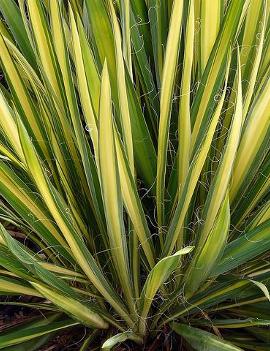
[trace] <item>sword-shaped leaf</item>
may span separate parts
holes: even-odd
[[[193,158],[189,168],[189,171],[187,176],[176,208],[170,225],[167,234],[163,252],[163,256],[166,256],[171,253],[175,244],[179,237],[179,235],[182,231],[183,223],[198,180],[209,151],[212,141],[217,124],[221,113],[225,97],[226,90],[224,89],[223,93],[219,102],[213,114],[210,122],[207,126],[207,133],[203,137],[199,148],[197,152]],[[229,65],[227,65],[227,76],[229,71]],[[224,83],[226,88],[227,82],[227,77]]]
[[[185,290],[186,296],[190,297],[202,284],[208,277],[216,263],[218,258],[220,257],[225,246],[228,235],[229,228],[230,222],[230,215],[229,200],[228,195],[225,198],[211,230],[210,231],[206,240],[203,245],[195,254],[192,262],[189,269],[186,273]]]
[[[242,349],[237,347],[230,343],[224,340],[217,337],[217,336],[203,330],[191,327],[183,324],[173,323],[171,326],[173,330],[184,338],[195,350],[200,351],[204,350],[211,351],[241,351]]]
[[[105,62],[102,75],[100,100],[99,123],[99,159],[100,179],[107,224],[107,228],[110,244],[111,255],[113,259],[118,275],[119,279],[132,312],[134,312],[134,306],[132,288],[132,282],[130,278],[129,270],[127,246],[123,218],[123,209],[119,178],[119,174],[116,156],[113,127],[113,121],[110,83],[106,60]]]
[[[146,319],[153,300],[157,292],[160,288],[166,281],[174,270],[178,269],[180,262],[180,257],[189,253],[193,250],[193,247],[185,247],[174,254],[170,256],[164,258],[159,261],[154,267],[149,274],[145,283],[143,287],[139,302],[140,314],[140,333],[144,334],[146,326]]]
[[[177,70],[177,66],[182,24],[183,1],[179,0],[175,0],[171,17],[170,26],[167,43],[163,69],[162,74],[161,88],[160,105],[160,118],[159,122],[158,145],[157,174],[156,190],[157,210],[158,223],[162,227],[164,219],[164,195],[166,168],[169,134],[170,119],[172,103],[172,99],[174,92],[174,83]]]
[[[6,331],[0,335],[0,349],[8,350],[5,348],[11,347],[10,350],[20,350],[18,344],[19,344],[35,339],[35,343],[39,345],[39,337],[58,331],[78,325],[78,322],[74,321],[70,319],[66,319],[61,321],[55,321],[51,318],[43,318],[42,320],[29,323],[25,325]],[[37,350],[33,348],[34,344],[26,344],[27,350]]]
[[[126,341],[127,340],[132,340],[138,343],[142,343],[142,339],[138,336],[132,332],[127,332],[129,331],[121,333],[120,333],[113,336],[104,342],[101,348],[101,350],[111,350],[118,344]]]

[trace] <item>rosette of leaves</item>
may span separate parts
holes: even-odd
[[[42,311],[45,317],[0,333],[0,350],[37,350],[62,329],[86,326],[87,333],[81,351],[91,346],[109,350],[121,343],[145,345],[158,337],[164,345],[181,341],[187,350],[270,350],[269,330],[270,312],[268,287],[270,275],[269,251],[270,247],[269,157],[270,115],[270,10],[269,1],[243,0],[67,0],[0,0],[0,65],[1,69],[0,98],[0,219],[0,293],[9,297],[3,304],[23,305]],[[16,296],[33,296],[31,300],[18,300]]]

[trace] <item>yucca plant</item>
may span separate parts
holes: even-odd
[[[38,350],[60,330],[81,325],[88,331],[80,350],[111,349],[123,343],[140,350],[149,344],[155,350],[270,350],[270,297],[267,287],[270,283],[270,204],[269,200],[270,166],[269,150],[270,122],[270,1],[264,0],[0,0],[0,63],[2,72],[0,98],[0,219],[0,293],[8,297],[2,305],[21,305],[42,311],[43,317],[11,329],[5,329],[0,335],[0,350]],[[33,296],[28,301],[15,296]]]

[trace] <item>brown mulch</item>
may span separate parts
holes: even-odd
[[[79,327],[77,328],[69,329],[64,331],[60,333],[46,345],[39,350],[40,351],[78,351],[82,343],[82,340],[85,334],[84,328]]]
[[[22,324],[26,322],[29,322],[34,319],[41,314],[37,311],[29,308],[10,305],[6,304],[8,305],[0,305],[0,332],[2,332],[7,329],[14,326]],[[38,300],[32,297],[24,296],[22,300],[22,298],[17,298],[18,302],[22,302],[27,303],[31,301],[33,302],[37,302]],[[1,297],[0,296],[0,301],[3,302],[7,302],[9,298]],[[13,299],[14,302],[16,299],[14,298]]]

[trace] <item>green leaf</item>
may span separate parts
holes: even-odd
[[[152,269],[155,263],[153,243],[151,238],[151,234],[148,225],[141,201],[136,187],[135,181],[130,168],[129,163],[125,154],[123,145],[121,143],[119,135],[116,130],[114,134],[115,138],[115,144],[117,156],[121,190],[125,207],[134,227],[135,232],[139,239],[148,261]]]
[[[195,189],[200,175],[207,157],[221,112],[225,97],[226,91],[224,88],[223,93],[219,102],[213,114],[209,123],[206,127],[201,128],[206,128],[207,132],[203,135],[200,141],[200,146],[197,151],[193,158],[189,168],[189,171],[187,176],[180,196],[172,219],[167,233],[163,251],[163,257],[171,253],[181,233],[186,214],[188,210]],[[227,66],[227,77],[229,72],[229,63]],[[228,82],[226,77],[225,84],[225,88]]]
[[[36,296],[40,297],[41,296],[36,290],[31,288],[31,286],[25,283],[15,279],[3,276],[0,276],[0,289],[1,293],[11,294],[18,295],[23,295]]]
[[[162,75],[164,66],[164,48],[166,45],[167,38],[168,16],[168,6],[167,2],[156,0],[148,0],[148,13],[150,24],[151,33],[152,39],[155,64],[156,76],[157,81],[159,86],[162,79]]]
[[[98,156],[98,133],[96,119],[91,99],[91,89],[89,89],[87,79],[87,70],[91,73],[90,67],[85,67],[83,55],[83,43],[80,42],[80,38],[79,34],[75,20],[74,15],[70,6],[70,17],[72,36],[72,40],[74,51],[75,62],[77,74],[78,87],[81,99],[81,102],[88,129],[94,146],[95,153],[96,159]],[[97,79],[91,79],[93,83],[98,80],[99,83],[99,77],[94,77]],[[87,60],[89,65],[89,60]]]
[[[212,181],[206,200],[202,216],[204,222],[202,228],[200,235],[198,247],[200,247],[205,241],[209,231],[212,226],[218,212],[225,197],[232,175],[234,163],[237,156],[237,150],[241,136],[242,124],[243,119],[242,114],[243,105],[242,102],[241,70],[241,65],[238,52],[237,75],[237,94],[235,104],[235,108],[227,138],[222,157],[221,157],[217,171]]]
[[[253,280],[249,280],[254,284],[263,292],[265,296],[269,301],[270,303],[270,296],[267,286],[261,282]]]
[[[126,295],[127,300],[132,312],[134,312],[133,296],[131,286],[132,286],[129,271],[127,245],[124,228],[123,215],[123,208],[120,190],[119,175],[117,164],[113,131],[113,122],[110,84],[106,61],[105,60],[102,76],[100,102],[99,125],[99,158],[100,178],[106,217],[108,232],[109,236],[111,253],[121,284]]]
[[[191,266],[186,275],[185,288],[185,292],[186,296],[190,297],[205,281],[207,279],[216,263],[218,258],[220,257],[225,246],[228,235],[229,228],[230,222],[230,216],[229,199],[227,195],[222,205],[212,228],[209,234],[207,239],[197,255],[195,255],[192,261]]]
[[[12,346],[15,351],[14,346],[27,341],[37,338],[50,333],[72,327],[78,325],[78,323],[68,319],[61,321],[55,321],[50,322],[50,319],[42,325],[38,322],[27,325],[21,326],[13,331],[8,331],[1,333],[0,338],[0,349],[3,349]],[[38,343],[38,340],[34,341]],[[27,351],[31,349],[29,348]]]
[[[0,10],[4,17],[18,45],[22,51],[24,55],[33,66],[36,67],[36,62],[33,50],[30,42],[27,35],[27,31],[25,29],[23,21],[19,9],[14,0],[1,0]]]
[[[124,332],[113,336],[104,342],[101,348],[103,350],[110,350],[114,348],[117,344],[124,342],[127,340],[132,340],[138,342],[136,343],[141,343],[142,341],[142,339],[138,336],[133,333],[133,332]]]
[[[219,328],[237,329],[239,328],[257,326],[269,326],[270,324],[270,320],[266,320],[257,318],[249,318],[247,319],[223,319],[225,320],[219,319],[215,319],[214,321],[210,322],[206,321],[202,321],[199,325],[203,325],[212,326]]]
[[[16,351],[39,351],[41,347],[42,347],[48,343],[55,335],[58,332],[56,331],[55,331],[33,339],[29,341],[24,342],[16,345]],[[11,347],[6,347],[1,350],[5,351],[14,351],[14,346],[9,346]]]
[[[185,40],[186,44],[185,49],[183,65],[184,65],[180,92],[179,112],[178,119],[179,141],[178,178],[179,179],[178,192],[180,194],[186,177],[188,172],[190,161],[190,154],[191,132],[190,109],[191,88],[192,74],[192,70],[194,47],[194,2],[193,0],[189,2],[187,25],[186,27]]]
[[[131,6],[129,1],[127,1],[121,0],[120,5],[121,3],[121,15],[123,31],[123,56],[127,65],[130,76],[131,78],[132,76],[132,64],[131,49],[131,45],[130,24],[130,20]]]
[[[243,350],[226,341],[221,339],[214,335],[205,331],[182,324],[172,323],[171,326],[173,330],[184,338],[195,350],[200,351],[218,351],[216,350],[223,351],[240,351]]]
[[[131,125],[129,105],[128,102],[127,89],[125,77],[125,67],[124,63],[122,50],[121,46],[121,35],[119,26],[117,20],[116,14],[113,6],[112,1],[109,1],[113,27],[114,38],[115,48],[116,66],[117,82],[117,86],[119,105],[120,112],[121,118],[120,117],[123,134],[123,140],[125,145],[128,158],[132,172],[134,172],[134,167],[133,146]],[[126,0],[125,3],[129,3]]]
[[[98,328],[106,329],[109,325],[96,313],[90,307],[79,302],[79,296],[76,295],[68,285],[59,279],[52,273],[46,270],[39,261],[39,260],[30,254],[22,245],[12,238],[4,228],[0,224],[0,234],[13,254],[21,261],[23,265],[27,267],[32,274],[32,277],[29,273],[28,281],[40,294],[48,299],[75,318],[86,325]],[[36,281],[35,275],[44,282],[50,286],[47,286]],[[6,285],[10,289],[7,280]],[[15,289],[17,287],[13,284]],[[28,295],[27,290],[25,289]]]
[[[87,248],[75,225],[76,221],[72,221],[71,218],[66,216],[66,204],[59,194],[53,186],[48,178],[45,174],[37,154],[23,125],[19,123],[19,133],[28,168],[46,204],[52,215],[62,232],[77,262],[90,280],[101,293],[106,295],[108,300],[111,301],[112,305],[122,314],[124,318],[131,322],[130,318],[125,310],[120,300],[104,276],[97,263]]]
[[[7,304],[17,307],[40,309],[50,318],[51,313],[60,312],[85,325],[98,330],[85,339],[82,350],[99,341],[111,348],[130,339],[139,344],[146,343],[170,322],[180,320],[197,345],[189,348],[203,349],[203,337],[199,333],[224,328],[224,338],[245,349],[267,349],[269,341],[253,326],[267,325],[270,318],[267,308],[270,271],[269,256],[270,203],[269,198],[270,174],[269,148],[270,134],[269,116],[270,76],[270,2],[266,0],[129,0],[0,0],[0,221],[0,294],[9,296]],[[45,341],[60,332],[56,330],[3,348],[32,350],[41,348]],[[18,295],[36,296],[41,302],[17,300]],[[205,349],[222,349],[226,342],[213,346],[212,334]]]
[[[168,279],[172,272],[178,268],[180,263],[180,256],[190,253],[193,249],[193,247],[185,247],[174,254],[170,256],[164,258],[159,261],[154,267],[149,274],[145,283],[143,287],[139,302],[140,310],[140,332],[143,333],[145,332],[146,325],[146,319],[153,300],[158,290],[162,285]]]
[[[222,21],[222,1],[217,1],[213,2],[210,0],[201,1],[201,14],[200,18],[201,22],[200,41],[201,57],[201,63],[200,68],[202,73],[203,73],[208,61],[210,55],[218,34],[221,21]]]
[[[183,7],[183,1],[175,0],[171,17],[170,26],[167,43],[162,77],[160,103],[160,119],[159,124],[158,147],[157,172],[156,192],[157,210],[157,216],[159,225],[162,226],[164,219],[164,196],[165,180],[167,156],[168,141],[171,109],[174,90],[174,84],[177,68],[178,56],[181,32],[181,28]]]
[[[222,84],[222,78],[225,72],[223,64],[230,49],[231,43],[234,41],[237,31],[241,24],[249,1],[243,0],[234,0],[229,3],[226,15],[222,22],[222,26],[210,56],[195,98],[192,106],[191,119],[193,128],[192,133],[192,149],[195,151],[199,132],[202,124],[206,126],[208,118],[208,113],[212,110],[215,105],[215,100],[214,98]],[[206,83],[207,85],[207,89],[205,89]]]
[[[268,220],[263,223],[257,227],[240,236],[238,239],[232,241],[227,245],[223,255],[220,261],[216,266],[212,273],[213,276],[224,273],[235,268],[248,261],[265,252],[269,250],[270,245],[269,232],[270,224],[270,220]]]
[[[93,34],[95,54],[97,55],[100,67],[102,66],[106,58],[108,65],[108,70],[114,79],[116,70],[115,71],[116,64],[115,57],[114,40],[113,33],[106,7],[103,1],[95,0],[87,0],[85,1],[90,24],[91,24],[91,30]]]
[[[71,298],[64,296],[60,293],[54,291],[50,288],[38,283],[31,282],[32,286],[38,291],[47,299],[48,299],[58,306],[64,311],[79,320],[79,322],[84,324],[93,328],[107,329],[108,325],[99,315],[94,312],[89,308],[81,303]]]

